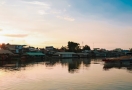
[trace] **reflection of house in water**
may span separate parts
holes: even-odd
[[[1,63],[0,68],[7,70],[12,70],[10,71],[15,70],[22,70],[20,69],[26,67],[26,66],[25,62],[18,60],[11,60],[9,61],[4,61],[4,63]]]
[[[116,63],[105,63],[103,68],[104,70],[108,70],[113,68],[120,69],[125,69],[129,71],[132,71],[132,65],[130,64],[125,64],[127,63],[122,64]]]
[[[16,71],[21,70],[25,70],[27,66],[28,67],[32,67],[36,64],[40,64],[41,63],[42,65],[43,61],[44,60],[40,60],[38,63],[38,60],[25,60],[27,61],[23,60],[10,60],[10,62],[8,61],[6,61],[2,64],[0,64],[0,68],[5,70],[14,71],[15,70]],[[0,63],[1,63],[1,62],[0,61]]]

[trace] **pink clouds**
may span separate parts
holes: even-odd
[[[19,37],[17,38],[27,37],[29,35],[25,34],[6,34],[3,36],[10,37]]]

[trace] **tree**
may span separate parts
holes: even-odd
[[[6,49],[6,47],[5,43],[2,43],[1,47],[2,49]]]
[[[67,51],[67,47],[62,46],[60,49],[62,51]]]
[[[8,45],[10,45],[10,43],[5,44]]]
[[[132,52],[132,48],[130,48],[129,51]]]
[[[79,49],[80,49],[79,45],[81,44],[75,42],[69,41],[67,47],[68,45],[68,50],[74,52],[75,52]]]
[[[90,47],[91,46],[85,45],[83,48],[83,50],[91,50]]]

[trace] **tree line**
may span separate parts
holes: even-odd
[[[80,52],[84,50],[91,50],[90,46],[86,45],[82,46],[81,47],[79,43],[71,41],[68,41],[68,42],[67,46],[62,46],[60,49],[64,51],[75,52]]]

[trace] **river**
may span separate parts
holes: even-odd
[[[103,63],[101,58],[97,58],[95,59],[62,59],[42,60],[44,61],[38,60],[26,62],[21,63],[21,65],[18,61],[15,66],[5,67],[7,66],[1,66],[0,69],[0,90],[132,90],[132,78],[131,80],[132,74],[132,67],[131,65],[127,66],[119,66],[107,65]]]

